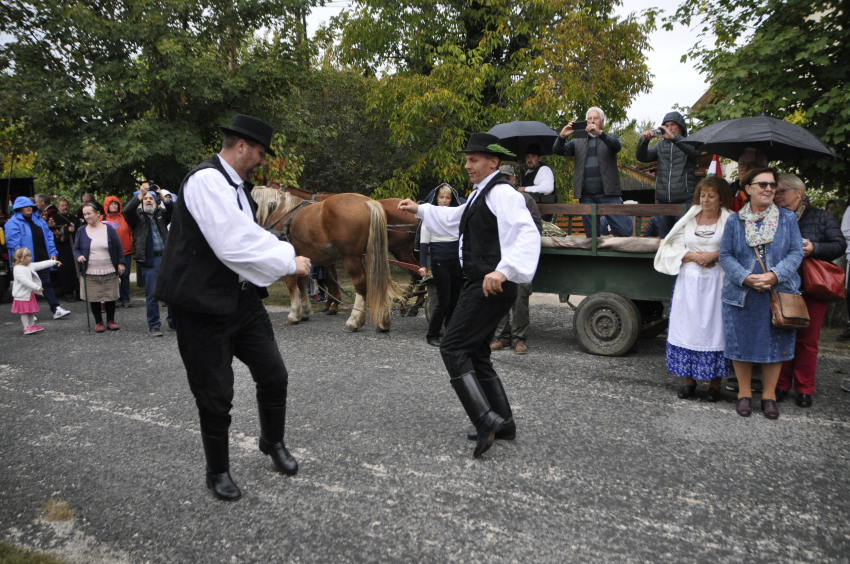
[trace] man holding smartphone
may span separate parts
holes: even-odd
[[[586,122],[571,121],[562,130],[553,147],[553,154],[575,158],[573,195],[583,204],[622,204],[621,188],[616,156],[622,148],[620,140],[615,136],[603,131],[605,116],[602,108],[592,107],[586,113]],[[630,236],[632,228],[627,216],[609,216],[607,220],[614,236],[625,237]],[[585,215],[582,220],[587,238],[592,236],[591,216]],[[574,136],[570,142],[565,141],[569,136]],[[597,233],[601,232],[597,220]]]
[[[636,152],[636,158],[639,162],[648,163],[657,161],[656,178],[656,199],[658,204],[672,204],[691,203],[697,182],[695,172],[700,151],[693,146],[682,142],[687,136],[687,128],[683,117],[677,110],[665,114],[660,128],[647,130],[642,133]],[[658,216],[660,238],[666,237],[680,216]],[[659,142],[650,148],[649,143],[652,138],[658,138]]]

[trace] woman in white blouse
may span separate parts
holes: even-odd
[[[687,399],[694,395],[697,381],[709,382],[707,400],[714,403],[723,397],[720,390],[721,378],[733,375],[732,364],[724,356],[725,344],[721,300],[723,272],[718,261],[720,245],[725,225],[729,217],[732,198],[731,187],[723,178],[709,177],[697,184],[692,207],[676,224],[664,240],[655,257],[656,271],[677,276],[670,309],[666,357],[668,371],[685,379],[684,385],[678,393],[678,398]]]

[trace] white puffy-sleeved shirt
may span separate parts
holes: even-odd
[[[509,281],[517,283],[530,283],[536,271],[541,247],[541,238],[528,210],[523,196],[508,184],[496,184],[485,197],[485,203],[497,219],[501,258],[495,270],[504,274]],[[480,193],[480,188],[485,186],[498,172],[494,172],[480,183],[473,186],[474,191],[470,195],[466,204],[456,207],[443,207],[426,204],[419,205],[416,217],[422,220],[424,225],[432,234],[451,237],[460,237],[459,252],[462,264],[463,235],[458,232],[464,210],[475,201]]]
[[[247,281],[259,287],[267,287],[280,278],[295,272],[295,251],[293,245],[278,240],[275,236],[258,225],[254,220],[251,207],[243,187],[243,182],[236,171],[219,155],[221,163],[233,182],[238,185],[238,190],[227,183],[218,170],[212,168],[201,170],[190,177],[183,189],[181,197],[185,199],[185,204],[217,258],[226,266],[239,275],[239,282]]]
[[[534,184],[525,187],[525,192],[532,193],[536,193],[544,195],[550,194],[554,192],[555,186],[554,175],[551,169],[545,165],[541,165],[534,179]]]

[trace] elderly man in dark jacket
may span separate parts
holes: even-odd
[[[658,143],[650,149],[649,140],[656,136],[655,130],[646,130],[641,136],[636,152],[636,160],[646,163],[657,161],[656,184],[657,204],[679,204],[692,202],[697,182],[695,172],[700,151],[693,146],[682,142],[687,135],[687,129],[684,119],[679,112],[674,111],[666,114],[659,129],[663,132]],[[659,216],[659,237],[666,237],[679,218],[675,216]]]
[[[157,199],[151,191],[147,183],[141,186],[139,194],[130,199],[124,206],[123,214],[133,233],[133,255],[135,256],[138,268],[137,276],[142,276],[145,281],[146,306],[150,336],[162,337],[159,307],[159,303],[154,294],[159,267],[168,233],[167,227],[171,220],[174,204],[163,199],[160,187],[155,187],[160,201],[164,201],[164,209],[157,205]]]

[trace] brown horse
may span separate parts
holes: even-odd
[[[398,204],[401,200],[397,198],[377,200],[383,208],[387,218],[388,230],[388,250],[398,261],[413,264],[418,264],[414,249],[418,219],[411,215],[398,210]],[[270,186],[302,199],[320,202],[329,198],[335,194],[328,192],[313,193],[301,189],[288,186],[282,187],[278,183],[270,182]],[[336,281],[337,274],[335,265],[327,265],[331,276],[326,282],[330,295],[338,299],[340,294]],[[406,311],[408,316],[416,316],[425,298],[421,297]],[[338,302],[330,299],[326,308],[322,311],[332,315],[336,314],[338,310]],[[415,286],[423,278],[416,273],[411,273],[411,291]]]
[[[378,203],[360,194],[336,194],[321,202],[308,204],[289,216],[291,220],[288,227],[289,238],[298,255],[310,258],[314,265],[329,266],[341,260],[355,287],[356,297],[351,315],[344,326],[347,331],[357,331],[366,321],[366,298],[370,301],[370,321],[380,332],[389,330],[391,319],[390,312],[393,301],[402,297],[403,291],[391,278],[387,252],[387,231],[386,214]],[[272,188],[259,187],[253,189],[252,195],[258,206],[257,218],[259,223],[278,236],[284,231],[288,213],[305,200]],[[306,277],[287,276],[286,280],[292,303],[287,323],[295,323],[308,319],[311,312]]]

